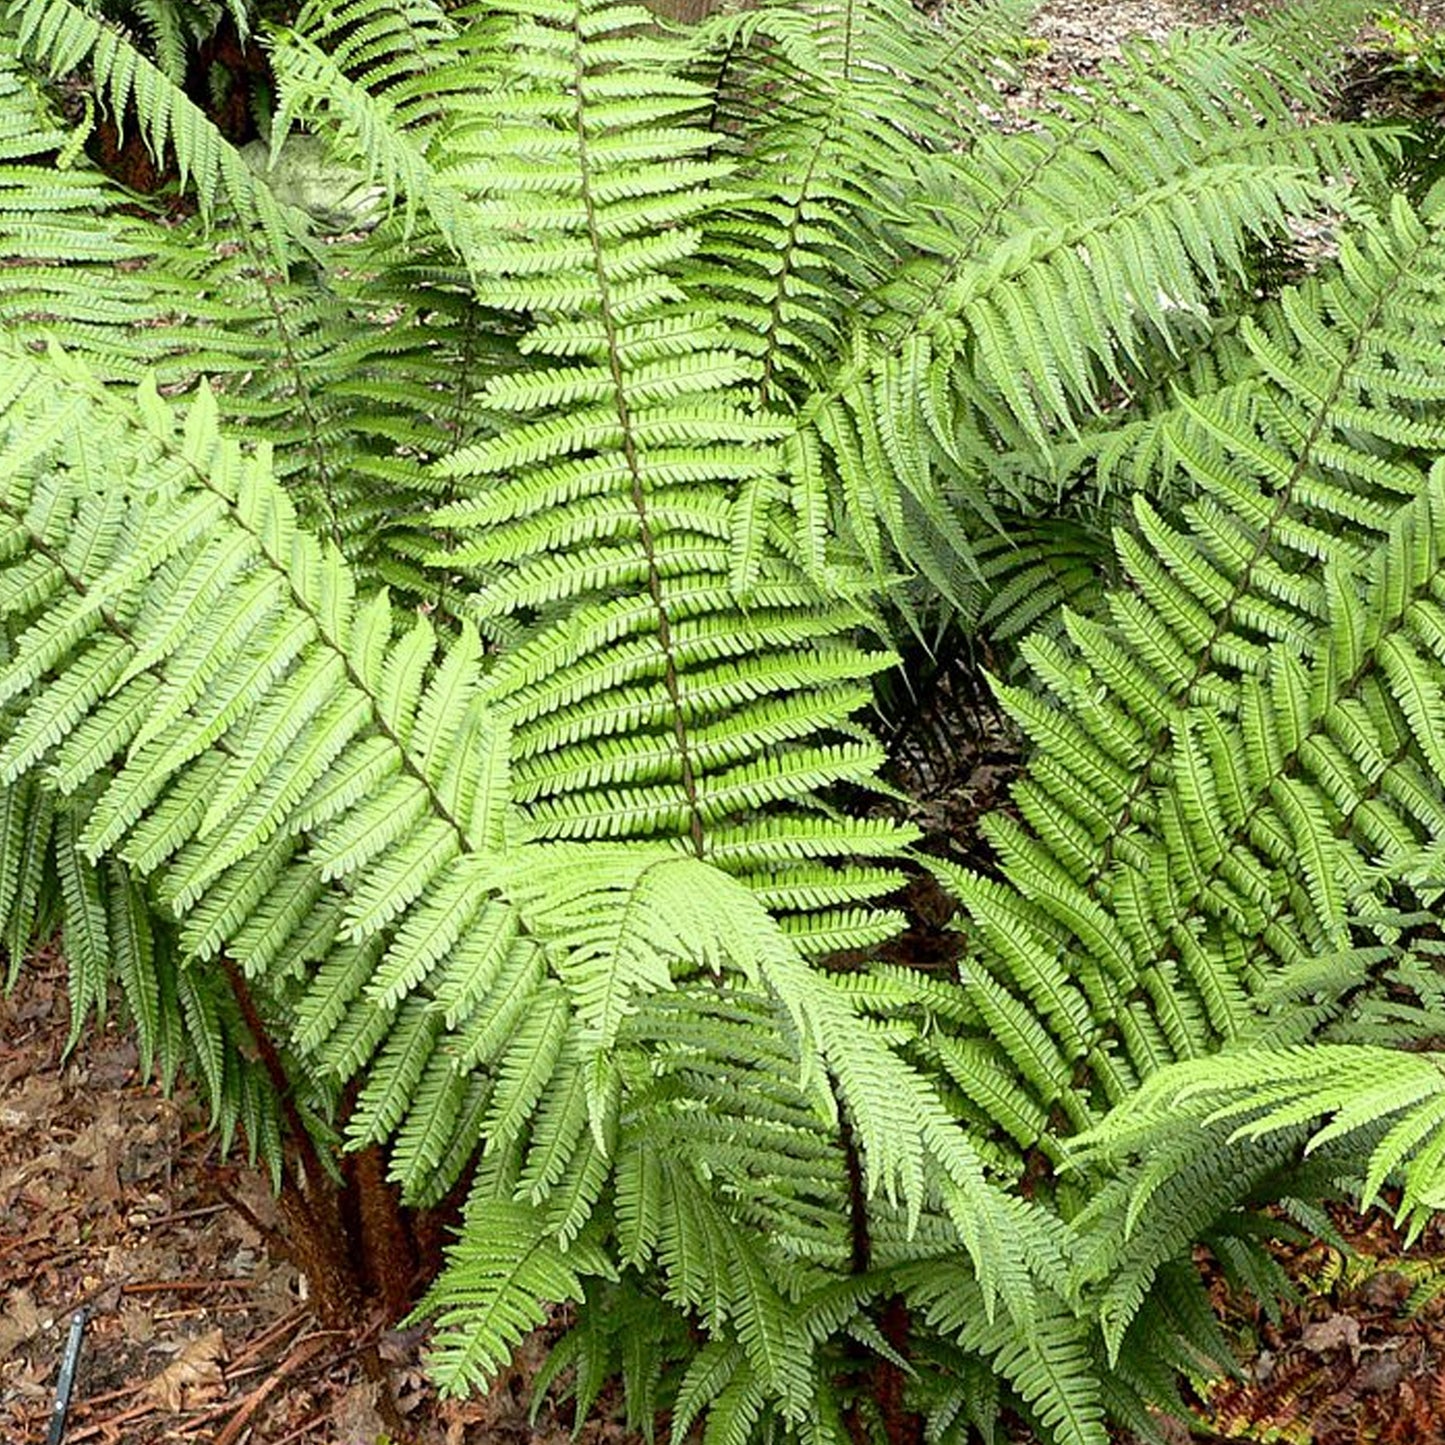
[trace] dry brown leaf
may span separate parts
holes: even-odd
[[[11,1291],[6,1299],[3,1313],[0,1313],[0,1358],[7,1358],[17,1351],[18,1347],[40,1332],[41,1318],[32,1295],[23,1288]]]
[[[118,1098],[111,1096],[99,1100],[96,1117],[69,1145],[70,1152],[94,1172],[93,1186],[96,1197],[111,1203],[117,1203],[122,1196],[119,1169],[125,1138]]]
[[[93,1046],[88,1055],[88,1086],[99,1091],[117,1090],[130,1082],[138,1067],[138,1053],[134,1041],[126,1037],[108,1037],[103,1044]]]
[[[9,1096],[0,1107],[0,1127],[17,1130],[30,1130],[52,1118],[62,1102],[63,1088],[59,1081],[50,1076],[34,1075],[27,1079],[19,1090]]]
[[[217,1328],[188,1342],[175,1359],[147,1383],[142,1396],[149,1402],[174,1412],[189,1410],[214,1400],[225,1390],[221,1362],[224,1356],[224,1339],[222,1330]]]
[[[1305,1325],[1301,1333],[1301,1346],[1312,1354],[1323,1354],[1342,1347],[1348,1348],[1353,1358],[1358,1358],[1360,1346],[1360,1326],[1358,1320],[1348,1314],[1336,1313],[1321,1321]]]
[[[121,1329],[126,1340],[133,1344],[144,1345],[151,1343],[155,1339],[156,1329],[152,1310],[128,1300],[120,1306],[119,1315]]]
[[[379,1386],[373,1382],[363,1382],[351,1386],[335,1404],[332,1419],[332,1429],[337,1439],[345,1445],[368,1445],[385,1435],[385,1424],[377,1409]]]

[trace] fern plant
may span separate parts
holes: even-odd
[[[576,1326],[553,1357],[584,1410],[615,1371],[640,1428],[667,1410],[673,1437],[847,1439],[992,1432],[1007,1406],[1057,1441],[1102,1442],[1109,1416],[1143,1427],[1206,1332],[1180,1256],[1286,1158],[1287,1145],[1195,1196],[1182,1161],[1157,1224],[1124,1243],[1113,1210],[1132,1179],[1128,1160],[1071,1180],[1072,1141],[1181,1058],[1318,1037],[1420,962],[1400,910],[1438,840],[1434,587],[1440,251],[1434,210],[1381,212],[1394,140],[1388,131],[1299,120],[1325,103],[1331,27],[1287,25],[1139,51],[1028,129],[1001,136],[983,113],[1020,18],[1009,4],[761,6],[681,35],[612,0],[310,4],[267,32],[277,96],[265,156],[243,155],[127,33],[71,0],[12,0],[0,52],[11,205],[0,209],[0,546],[0,913],[13,973],[31,937],[63,929],[77,1036],[117,983],[149,1069],[198,1078],[219,1128],[320,1200],[336,1155],[382,1146],[406,1204],[467,1196],[450,1259],[426,1298],[441,1385],[481,1389],[550,1302],[576,1301]],[[958,981],[834,960],[867,957],[899,924],[886,903],[915,835],[849,800],[882,792],[883,751],[864,719],[896,609],[915,624],[933,597],[1010,626],[1040,567],[1074,593],[1098,526],[1066,539],[1048,509],[1083,478],[1140,496],[1097,615],[1054,619],[1023,648],[1044,687],[1003,692],[1037,750],[1011,820],[991,824],[1003,877],[951,876],[968,913],[969,957]],[[137,125],[176,185],[165,214],[92,165],[43,84],[56,78]],[[1357,219],[1334,274],[1256,306],[1251,252],[1328,203]]]
[[[983,1275],[1019,1314],[1028,1310],[1028,1275],[999,1267],[1015,1250],[1046,1267],[1048,1231],[988,1188],[974,1154],[927,1086],[875,1036],[853,1033],[847,999],[809,968],[750,893],[715,867],[665,846],[596,848],[529,840],[508,791],[507,731],[478,688],[476,632],[441,639],[424,619],[398,629],[384,592],[361,606],[341,556],[302,531],[265,461],[220,438],[205,390],[179,426],[152,390],[127,408],[84,376],[20,353],[7,373],[9,510],[19,628],[2,690],[18,700],[3,766],[16,779],[47,754],[54,808],[13,812],[7,858],[56,847],[76,1001],[105,980],[109,952],[131,941],[108,922],[137,891],[177,929],[181,1010],[162,1024],[168,988],[144,946],[131,949],[120,966],[146,1049],[162,1049],[160,1029],[188,1037],[218,1113],[240,1118],[254,1144],[276,1136],[264,1083],[244,1074],[185,980],[223,953],[248,974],[268,1009],[283,1010],[319,1110],[355,1075],[364,1079],[345,1126],[351,1144],[394,1138],[392,1174],[413,1200],[445,1194],[480,1143],[486,1147],[471,1192],[476,1218],[436,1299],[455,1289],[470,1305],[436,1351],[440,1376],[458,1386],[478,1381],[522,1319],[542,1319],[534,1282],[612,1269],[584,1245],[613,1173],[641,1261],[658,1248],[679,1303],[703,1306],[717,1329],[733,1321],[760,1385],[802,1414],[811,1380],[791,1324],[753,1236],[690,1177],[725,1162],[706,1148],[676,1184],[677,1144],[662,1168],[628,1156],[655,1150],[663,1119],[699,1102],[672,1050],[695,1033],[703,1100],[724,1041],[761,1067],[771,1057],[792,1133],[846,1108],[866,1152],[869,1182],[915,1216],[933,1198],[967,1227]],[[709,1273],[676,1232],[701,1228],[740,1259],[742,1286]],[[108,909],[88,866],[113,856],[130,891]],[[745,1179],[775,1147],[764,1124],[737,1164]],[[623,1128],[655,1090],[656,1128]],[[842,1190],[835,1150],[815,1188]],[[802,1205],[782,1186],[768,1206],[784,1214]],[[737,971],[724,995],[701,980]],[[645,1000],[662,991],[674,1002],[652,1013]],[[495,1250],[512,1261],[498,1279]]]
[[[1301,1213],[1354,1176],[1368,1199],[1393,1169],[1407,1172],[1406,1210],[1418,1223],[1429,1206],[1434,1112],[1426,1058],[1383,1064],[1379,1040],[1433,1042],[1440,1029],[1433,924],[1441,815],[1439,586],[1445,475],[1442,470],[1439,210],[1414,215],[1404,204],[1345,244],[1336,276],[1286,293],[1231,339],[1221,386],[1122,430],[1108,445],[1137,469],[1181,468],[1197,493],[1173,525],[1141,498],[1115,545],[1127,585],[1107,595],[1102,617],[1066,616],[1063,636],[1038,634],[1023,649],[1043,690],[1004,687],[1001,696],[1036,748],[1014,800],[1020,817],[989,820],[1003,878],[949,872],[966,911],[971,947],[949,1037],[918,1039],[947,1069],[971,1115],[1021,1158],[1069,1166],[1057,1183],[1057,1206],[1083,1236],[1072,1288],[1111,1365],[1146,1397],[1168,1379],[1140,1362],[1189,1360],[1210,1343],[1207,1308],[1187,1252],[1202,1237],[1247,1285],[1271,1279],[1238,1219],[1240,1210],[1279,1197]],[[1366,1168],[1318,1150],[1346,1138],[1373,1153]],[[1337,1122],[1312,1138],[1317,1160],[1300,1166],[1311,1120],[1334,1110]],[[936,1309],[937,1283],[922,1276],[914,1287]],[[1378,1090],[1358,1085],[1369,1067],[1382,1071]],[[1215,1125],[1243,1121],[1226,1141]]]

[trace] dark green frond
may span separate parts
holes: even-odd
[[[273,257],[284,261],[294,223],[263,183],[259,182],[234,147],[181,88],[176,79],[137,49],[116,26],[71,0],[11,0],[5,25],[26,59],[57,79],[83,68],[121,133],[128,124],[136,125],[158,166],[173,154],[182,183],[191,182],[203,215],[212,216],[223,208],[264,232]]]

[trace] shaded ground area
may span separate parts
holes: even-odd
[[[1243,1367],[1241,1379],[1219,1383],[1208,1391],[1208,1419],[1215,1438],[1297,1445],[1430,1445],[1445,1440],[1445,1233],[1437,1223],[1409,1250],[1385,1217],[1375,1213],[1362,1217],[1338,1209],[1333,1216],[1350,1252],[1319,1243],[1279,1252],[1299,1298],[1276,1322],[1253,1306],[1241,1311],[1218,1286],[1215,1292],[1218,1311],[1236,1338]]]
[[[541,1362],[545,1345],[535,1341],[487,1399],[439,1403],[419,1372],[418,1331],[346,1336],[319,1329],[306,1304],[304,1281],[266,1240],[278,1221],[267,1183],[240,1161],[222,1163],[204,1117],[184,1094],[170,1101],[137,1082],[135,1048],[112,1028],[87,1038],[68,1060],[61,1058],[68,1029],[63,962],[44,955],[26,966],[14,995],[0,1002],[0,1443],[37,1445],[46,1438],[59,1362],[74,1311],[83,1304],[89,1313],[65,1445],[151,1445],[185,1441],[224,1445],[374,1445],[383,1431],[376,1385],[363,1367],[363,1345],[373,1345],[388,1374],[396,1404],[417,1445],[472,1445],[523,1441],[555,1445],[571,1439],[570,1421],[545,1412],[535,1427],[528,1423],[529,1379]],[[583,1435],[594,1444],[624,1433],[604,1414]]]

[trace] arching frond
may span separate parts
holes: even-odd
[[[1275,235],[1285,216],[1306,214],[1324,202],[1330,177],[1379,175],[1378,137],[1346,127],[1297,127],[1290,105],[1312,93],[1306,71],[1263,41],[1243,44],[1196,32],[1156,49],[1138,47],[1097,86],[1086,86],[1027,131],[986,135],[956,155],[931,157],[924,178],[922,214],[903,231],[904,259],[864,306],[826,381],[800,401],[788,450],[793,526],[806,537],[811,515],[834,499],[864,557],[880,570],[891,549],[902,553],[938,587],[952,589],[950,554],[969,547],[954,518],[962,509],[987,522],[1006,497],[996,487],[998,454],[1024,451],[1045,467],[1055,445],[1210,328],[1214,299],[1230,287],[1248,284],[1247,250],[1253,241]]]
[[[1435,1055],[1361,1046],[1325,1044],[1278,1049],[1247,1049],[1162,1072],[1079,1144],[1080,1160],[1094,1153],[1145,1154],[1161,1137],[1166,1115],[1191,1121],[1190,1140],[1227,1137],[1230,1144],[1249,1144],[1279,1134],[1311,1155],[1348,1144],[1347,1158],[1369,1159],[1360,1187],[1362,1200],[1371,1201],[1387,1179],[1402,1179],[1405,1186],[1395,1217],[1410,1224],[1412,1238],[1439,1209],[1442,1108],[1439,1058]],[[1184,1149],[1165,1151],[1167,1162],[1152,1162],[1149,1174],[1135,1184],[1130,1206],[1131,1225],[1151,1204],[1147,1184],[1179,1168]]]
[[[83,66],[119,131],[129,124],[137,126],[158,165],[172,153],[183,184],[190,181],[203,214],[209,216],[225,208],[246,225],[258,226],[265,234],[273,257],[284,263],[293,221],[203,111],[186,95],[175,76],[167,73],[132,44],[117,27],[73,0],[19,0],[9,6],[7,23],[25,57],[57,79]]]
[[[1140,48],[1013,130],[992,123],[1015,7],[985,0],[926,15],[888,0],[746,9],[683,35],[613,0],[308,4],[268,37],[277,92],[265,143],[242,157],[183,92],[185,6],[126,6],[127,31],[71,0],[15,0],[0,28],[0,318],[0,932],[14,962],[37,934],[59,931],[70,972],[73,1036],[113,1003],[131,1018],[146,1068],[198,1078],[218,1129],[283,1167],[279,1077],[329,1150],[383,1146],[404,1203],[436,1204],[467,1179],[466,1223],[427,1304],[446,1387],[480,1388],[551,1302],[571,1301],[580,1331],[559,1352],[583,1404],[619,1369],[635,1420],[668,1408],[676,1440],[853,1442],[869,1419],[870,1355],[944,1442],[1011,1412],[1048,1439],[1090,1445],[1178,1400],[1173,1375],[1221,1352],[1187,1259],[1202,1240],[1233,1280],[1274,1288],[1249,1210],[1275,1197],[1297,1210],[1341,1179],[1404,1178],[1413,1221],[1437,1203],[1435,1062],[1376,1049],[1434,1039],[1444,992],[1432,914],[1445,854],[1445,447],[1441,210],[1384,205],[1389,131],[1322,123],[1332,31],[1353,9]],[[1011,807],[986,823],[993,872],[934,864],[963,903],[964,958],[936,975],[872,962],[913,833],[876,808],[885,754],[866,717],[892,614],[917,628],[950,605],[1022,656],[999,695],[1032,750]],[[97,104],[170,166],[169,211],[126,192],[85,154]],[[1281,291],[1259,259],[1323,206],[1338,220],[1339,256]],[[1170,1106],[1171,1147],[1139,1158]]]
[[[660,1076],[685,1085],[670,1107],[694,1112],[729,1035],[707,1027],[709,989],[697,995],[698,1081],[666,1063],[679,1045],[672,1015],[647,1010],[712,975],[759,998],[782,1045],[772,1059],[801,1140],[816,1139],[823,1196],[837,1195],[836,1107],[846,1109],[865,1152],[864,1185],[920,1218],[939,1195],[987,1299],[1027,1318],[1035,1278],[1060,1272],[1048,1227],[993,1193],[981,1165],[925,1080],[857,1020],[850,1000],[809,967],[751,890],[709,862],[661,845],[544,843],[511,801],[507,730],[490,707],[475,633],[440,634],[424,617],[396,613],[384,592],[363,601],[340,553],[302,530],[267,461],[224,435],[206,389],[180,417],[150,388],[129,404],[67,357],[11,349],[0,382],[8,403],[0,471],[7,565],[0,575],[0,610],[13,638],[0,686],[10,730],[0,754],[0,778],[13,789],[35,779],[56,799],[62,899],[81,1009],[104,1000],[111,925],[100,880],[139,880],[172,920],[180,950],[176,996],[214,1098],[247,1088],[224,1045],[222,1005],[191,980],[228,978],[206,962],[224,954],[250,977],[265,1008],[291,1018],[291,1045],[317,1080],[318,1105],[354,1078],[359,1087],[345,1130],[353,1147],[399,1138],[392,1169],[409,1197],[437,1197],[481,1147],[472,1205],[479,1232],[526,1203],[529,1260],[574,1248],[607,1194],[636,1104]],[[740,1344],[766,1399],[791,1418],[804,1415],[812,1369],[787,1320],[784,1265],[754,1254],[757,1210],[793,1212],[790,1197],[744,1184],[765,1153],[744,1138],[731,1165],[706,1133],[683,1132],[672,1156],[676,1190],[708,1212],[742,1278],[713,1314]],[[474,1384],[541,1303],[516,1304],[529,1287],[510,1276],[495,1310],[446,1317],[469,1340],[450,1379]],[[123,965],[140,1012],[155,1008],[140,942]],[[725,1168],[739,1181],[720,1204],[704,1181]],[[817,1249],[807,1208],[795,1217],[803,1257]],[[439,1309],[467,1287],[439,1284]],[[463,1242],[456,1269],[482,1256]]]

